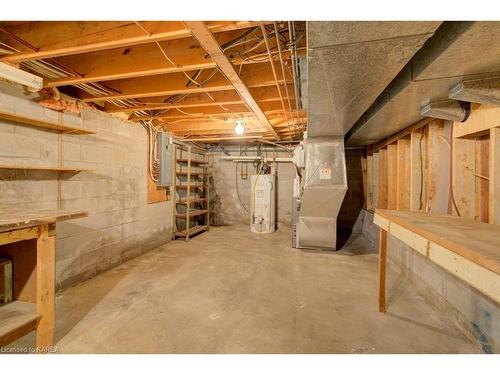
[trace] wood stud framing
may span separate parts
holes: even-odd
[[[366,209],[373,211],[377,208],[404,211],[414,211],[450,214],[473,219],[482,222],[500,225],[500,108],[489,105],[474,105],[471,115],[465,123],[426,119],[379,143],[368,147],[367,155],[362,161]]]

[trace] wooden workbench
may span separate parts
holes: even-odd
[[[55,308],[55,222],[86,216],[85,212],[71,212],[42,210],[40,211],[22,211],[10,212],[0,211],[0,258],[7,258],[12,260],[13,270],[13,293],[14,301],[0,307],[0,348],[32,331],[36,330],[36,348],[40,351],[53,346]]]
[[[470,285],[498,303],[500,303],[500,226],[478,222],[470,219],[448,215],[376,209],[373,222],[380,227],[379,252],[379,310],[385,313],[385,274],[387,250],[387,233],[389,233],[416,251]]]

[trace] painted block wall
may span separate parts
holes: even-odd
[[[71,114],[62,114],[43,108],[32,101],[33,95],[26,92],[20,87],[0,82],[0,109],[46,120],[61,120],[65,123],[94,131],[94,135],[62,135],[62,165],[68,167],[80,167],[93,170],[89,172],[61,173],[61,209],[66,210],[80,210],[88,212],[88,217],[59,223],[56,231],[56,280],[58,288],[63,288],[91,277],[170,240],[172,232],[172,206],[171,201],[151,204],[147,204],[147,154],[146,131],[140,126],[91,109],[85,109],[80,116]],[[19,125],[12,122],[0,121],[0,164],[39,166],[58,166],[58,133]],[[0,210],[35,209],[57,209],[57,172],[12,170],[2,169],[0,173]]]
[[[248,179],[245,180],[240,178],[240,174],[242,163],[238,164],[238,173],[236,177],[236,163],[232,161],[222,160],[221,157],[225,155],[223,152],[213,152],[213,175],[218,205],[218,217],[220,221],[219,225],[248,224],[250,220],[248,211],[250,204],[250,175],[257,173],[252,163],[248,163]],[[290,163],[278,163],[278,174],[277,183],[278,187],[277,194],[277,221],[282,224],[291,225],[293,182],[295,175],[294,166]],[[243,206],[238,199],[236,187],[236,182],[238,185],[238,190]],[[288,157],[287,153],[280,152],[278,157]],[[253,155],[249,151],[248,156]],[[233,153],[230,155],[237,155]]]
[[[464,282],[415,251],[391,235],[389,235],[387,245],[388,258],[398,266],[430,300],[431,302],[448,310],[450,318],[454,320],[470,337],[476,339],[485,353],[500,353],[500,306]],[[361,214],[363,223],[363,234],[374,246],[378,247],[379,229],[373,222],[373,214],[363,209]]]

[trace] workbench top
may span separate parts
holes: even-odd
[[[471,219],[444,214],[439,214],[379,209],[375,209],[375,223],[383,228],[384,219],[390,223],[394,223],[412,232],[469,260],[495,273],[500,274],[500,226],[478,222]]]
[[[0,210],[0,232],[4,232],[46,224],[50,224],[59,221],[63,221],[87,216],[87,213],[82,211],[69,211],[47,210],[20,210],[12,211]]]

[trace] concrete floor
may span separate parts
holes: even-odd
[[[341,252],[305,252],[291,248],[289,229],[285,227],[271,235],[250,234],[246,227],[218,227],[187,242],[181,241],[171,242],[88,281],[65,291],[57,297],[57,320],[55,340],[60,352],[69,353],[475,353],[481,351],[449,319],[446,313],[430,306],[409,282],[401,279],[396,268],[388,267],[388,314],[377,312],[377,256],[363,237],[351,238]],[[34,338],[27,336],[14,345],[25,345]]]

